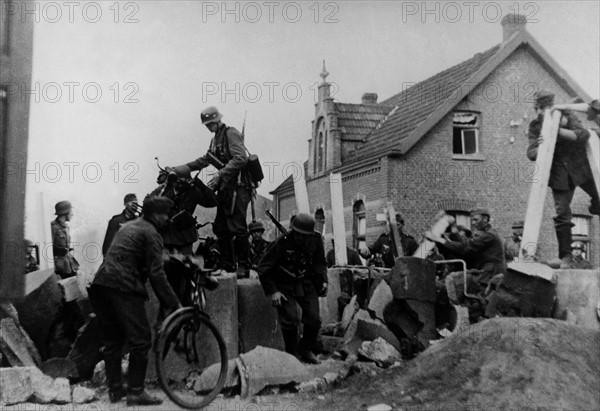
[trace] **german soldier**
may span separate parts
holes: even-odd
[[[89,290],[89,297],[99,322],[102,341],[104,345],[104,355],[110,402],[118,402],[126,393],[128,405],[157,405],[163,401],[151,396],[144,390],[144,384],[149,352],[151,345],[151,331],[145,308],[145,302],[148,298],[146,283],[149,278],[152,287],[160,302],[170,309],[175,310],[181,306],[177,297],[167,280],[163,266],[163,242],[159,231],[163,229],[169,220],[168,213],[174,202],[164,197],[146,197],[143,206],[143,216],[122,227],[117,233],[105,259],[99,269]],[[127,394],[122,386],[121,363],[122,350],[126,343],[130,350]]]
[[[251,265],[252,269],[256,270],[260,259],[263,255],[267,248],[271,243],[263,238],[263,236],[265,229],[261,222],[256,221],[249,224],[249,230],[251,242],[250,245],[250,253]]]
[[[260,262],[258,268],[259,278],[265,293],[277,309],[280,321],[286,352],[294,355],[298,355],[301,360],[308,363],[319,363],[312,350],[317,339],[321,323],[319,312],[319,304],[318,297],[326,295],[328,286],[326,262],[324,252],[323,242],[320,234],[314,231],[315,221],[313,217],[307,214],[297,214],[292,222],[290,232],[279,236],[267,250]],[[298,327],[301,321],[303,325],[303,333],[302,338],[298,344]],[[302,308],[302,319],[299,318],[296,302]]]
[[[371,247],[363,246],[359,249],[360,254],[363,258],[367,258],[374,254],[381,254],[384,265],[387,269],[393,267],[395,262],[394,253],[395,246],[391,234],[383,232]],[[410,256],[417,250],[418,246],[414,237],[404,233],[404,220],[399,212],[395,217],[397,227],[399,232],[402,249],[405,256]]]
[[[116,233],[123,224],[136,218],[137,218],[137,210],[138,206],[137,201],[137,196],[134,194],[127,194],[124,198],[124,207],[125,207],[121,213],[112,217],[109,221],[102,247],[102,255],[105,257]]]
[[[72,254],[70,231],[68,223],[71,219],[73,215],[72,208],[72,204],[68,201],[61,201],[55,204],[55,213],[57,216],[55,220],[51,222],[52,246],[54,259],[55,273],[59,275],[63,279],[75,276],[80,265]]]
[[[191,170],[200,170],[212,164],[219,169],[217,175],[210,180],[207,185],[210,189],[217,190],[217,212],[213,225],[213,231],[217,238],[222,261],[222,268],[228,271],[236,271],[239,278],[249,277],[249,244],[246,217],[247,209],[252,195],[253,185],[250,177],[245,170],[248,158],[242,135],[235,128],[226,126],[221,120],[222,116],[215,107],[209,107],[201,113],[201,121],[214,135],[211,141],[207,154],[191,162],[186,164]],[[175,167],[176,172],[180,167]]]

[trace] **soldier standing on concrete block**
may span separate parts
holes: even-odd
[[[303,362],[315,364],[319,362],[312,350],[316,342],[321,325],[318,296],[326,296],[328,287],[327,270],[322,239],[320,234],[314,231],[315,221],[313,217],[307,214],[297,214],[292,222],[290,233],[280,235],[267,250],[260,262],[258,268],[259,278],[266,295],[277,309],[280,321],[286,352],[298,356]],[[301,321],[303,325],[303,332],[302,339],[298,343],[298,327]],[[298,310],[296,304],[300,305],[303,318],[299,319]]]
[[[261,222],[256,221],[249,224],[250,241],[250,251],[251,269],[256,270],[258,266],[260,260],[264,254],[267,248],[271,243],[263,238],[263,236],[265,229]]]
[[[121,214],[115,215],[110,219],[108,225],[102,247],[102,255],[105,257],[116,233],[123,224],[136,218],[137,218],[137,211],[138,206],[137,201],[137,196],[134,194],[127,194],[124,198],[124,208]]]
[[[246,217],[248,205],[252,197],[253,184],[250,176],[246,169],[248,157],[241,132],[232,127],[226,126],[221,120],[222,116],[215,107],[209,107],[201,113],[201,121],[214,135],[211,141],[207,154],[191,162],[186,164],[192,171],[201,170],[210,165],[215,166],[218,170],[217,175],[210,180],[207,185],[211,189],[217,191],[217,212],[213,225],[213,231],[217,238],[219,250],[221,254],[222,268],[231,272],[236,271],[238,278],[245,278],[249,277],[250,262],[249,257],[249,244]],[[174,168],[177,173],[179,166]]]
[[[363,245],[359,251],[360,255],[364,258],[368,258],[372,255],[378,253],[382,255],[382,259],[386,268],[390,268],[394,266],[395,261],[393,249],[394,251],[396,248],[391,233],[383,232],[371,247],[367,247]],[[413,236],[403,233],[404,221],[400,213],[396,213],[395,218],[401,240],[402,249],[405,256],[412,256],[419,246]]]
[[[76,276],[79,266],[79,264],[72,254],[70,231],[68,223],[71,219],[73,215],[72,208],[72,204],[68,201],[61,201],[55,204],[55,213],[57,216],[55,220],[51,222],[52,244],[55,273],[59,275],[63,279]]]
[[[105,259],[99,269],[89,290],[89,298],[98,320],[102,342],[104,346],[103,351],[110,401],[114,403],[119,401],[127,394],[127,405],[157,405],[163,403],[160,399],[149,395],[145,390],[145,379],[148,360],[148,353],[152,345],[150,325],[146,313],[145,302],[148,298],[146,283],[149,278],[152,287],[160,302],[171,310],[180,308],[181,304],[167,280],[163,265],[163,241],[159,231],[165,227],[169,219],[168,214],[174,203],[168,197],[146,197],[143,204],[143,216],[124,226],[118,231]],[[122,349],[126,345],[130,348],[126,393],[122,383],[121,365]]]
[[[580,187],[591,196],[591,204],[588,211],[592,214],[600,215],[600,198],[596,190],[592,173],[589,162],[587,161],[586,144],[590,136],[589,131],[583,128],[578,118],[568,110],[563,110],[561,119],[548,184],[552,191],[557,216],[553,218],[559,249],[559,257],[563,262],[564,268],[568,268],[571,251],[572,236],[571,231],[573,225],[572,221],[571,203],[576,187]],[[544,109],[554,106],[554,94],[547,91],[540,91],[536,94],[535,107],[538,116],[529,124],[529,145],[526,156],[532,161],[536,161],[539,144],[543,143],[541,136],[541,131],[543,123]]]

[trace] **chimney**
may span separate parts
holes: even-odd
[[[520,14],[510,13],[501,19],[501,23],[503,30],[503,42],[506,42],[514,33],[525,30],[526,21],[526,17]]]
[[[367,105],[376,105],[377,103],[378,95],[375,93],[364,93],[362,97],[362,104]]]

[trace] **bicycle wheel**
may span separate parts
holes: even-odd
[[[167,318],[163,323],[157,337],[155,349],[155,360],[157,373],[160,385],[171,400],[183,408],[195,409],[204,407],[214,400],[223,387],[226,379],[228,358],[225,343],[219,331],[206,314],[199,312],[194,308],[188,307],[177,311]]]

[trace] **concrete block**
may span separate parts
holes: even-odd
[[[61,279],[58,283],[60,287],[64,297],[65,302],[75,301],[83,298],[88,296],[84,295],[80,289],[80,288],[77,276],[67,278],[65,279]]]
[[[600,323],[597,312],[600,302],[600,270],[580,270],[572,269],[570,270],[556,270],[557,280],[557,308],[555,311],[555,317],[562,318],[567,318],[567,312],[571,313],[575,323],[583,327],[595,330],[600,330]]]
[[[210,315],[212,322],[216,325],[226,342],[228,357],[235,358],[238,354],[238,297],[237,278],[235,273],[226,273],[216,277],[220,283],[216,290],[206,292],[206,311]],[[218,355],[215,351],[212,361],[205,365],[209,365],[218,361]]]
[[[343,313],[340,326],[342,331],[344,331],[348,328],[352,321],[352,320],[360,308],[359,307],[357,301],[357,297],[355,294],[345,308]]]
[[[0,350],[6,355],[7,359],[12,366],[35,366],[36,362],[30,352],[31,350],[35,350],[30,340],[26,338],[19,328],[11,318],[6,318],[1,320],[0,321]]]
[[[65,358],[53,358],[43,362],[39,367],[42,372],[47,375],[53,378],[63,378],[74,379],[79,377],[78,370],[76,364],[72,360]]]
[[[10,368],[0,368],[0,404],[8,405],[20,403],[27,401],[32,396],[33,392],[31,381],[31,369],[36,367],[12,367]]]
[[[259,346],[272,348],[284,351],[284,344],[280,328],[278,315],[276,310],[266,296],[258,279],[242,279],[237,281],[238,313],[239,347],[242,353],[248,352]]]
[[[82,404],[86,403],[91,402],[97,399],[95,390],[78,385],[73,388],[72,395],[72,402],[75,404]]]
[[[341,293],[350,296],[357,295],[357,301],[361,308],[366,308],[370,289],[375,280],[385,277],[389,272],[389,270],[383,269],[377,269],[366,267],[338,268],[337,268],[340,280],[340,287]]]
[[[52,402],[56,397],[56,392],[54,389],[54,379],[51,377],[46,375],[36,368],[32,367],[30,371],[31,377],[31,383],[33,390],[33,401],[42,404],[46,404]]]
[[[340,320],[339,316],[338,299],[341,295],[339,268],[330,268],[327,270],[328,282],[329,282],[327,296],[319,298],[320,313],[321,321],[325,324],[337,322]]]
[[[435,263],[431,260],[414,257],[402,257],[396,259],[395,264],[390,274],[386,279],[389,284],[395,299],[408,299],[436,303],[436,297],[435,273],[436,273]]]
[[[344,341],[343,350],[349,354],[356,355],[363,341],[371,341],[379,337],[381,337],[391,344],[395,348],[400,352],[400,343],[398,339],[394,334],[384,323],[379,320],[371,318],[368,312],[364,310],[360,310],[355,316],[347,330],[344,336]]]
[[[23,300],[15,303],[15,307],[19,315],[20,324],[30,337],[35,345],[40,355],[42,360],[48,359],[48,352],[47,343],[50,331],[56,320],[60,314],[64,303],[62,293],[58,283],[59,277],[54,274],[52,270],[41,270],[27,274],[27,281],[31,283],[30,291]]]
[[[344,341],[343,337],[339,337],[323,335],[319,338],[321,338],[321,342],[323,347],[323,351],[330,353],[342,350]]]
[[[378,285],[375,288],[368,305],[368,309],[374,312],[376,317],[383,321],[383,312],[386,305],[390,303],[394,298],[390,287],[386,281],[380,281]]]
[[[71,388],[68,379],[64,378],[56,378],[54,381],[53,386],[56,396],[54,402],[58,404],[65,404],[70,403],[72,399],[71,394]]]
[[[87,316],[85,324],[79,330],[75,341],[71,350],[66,358],[74,362],[76,365],[79,377],[87,381],[92,377],[96,364],[102,360],[102,356],[100,349],[102,345],[100,336],[100,332],[97,319],[94,313]]]
[[[363,341],[358,351],[358,354],[367,359],[374,362],[379,366],[383,368],[389,367],[397,361],[401,360],[401,353],[381,337],[379,337],[372,341]]]
[[[545,279],[539,276],[532,276],[513,269],[509,267],[503,281],[503,287],[509,293],[518,298],[519,304],[517,308],[520,316],[527,317],[550,317],[552,313],[556,296],[556,283]],[[535,263],[522,263],[525,264],[537,264]]]

